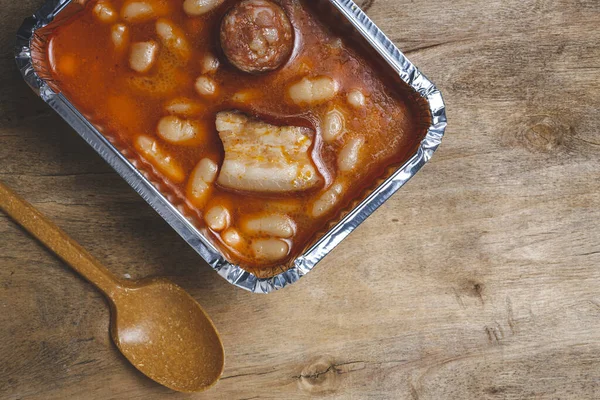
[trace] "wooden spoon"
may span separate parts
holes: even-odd
[[[224,352],[222,342],[212,322],[196,301],[180,287],[165,279],[153,279],[140,282],[123,281],[115,277],[83,248],[33,207],[0,182],[0,208],[95,286],[107,297],[111,310],[111,335],[118,348],[133,365],[143,373],[160,384],[177,391],[194,392],[205,390],[215,384],[223,372],[224,362]]]

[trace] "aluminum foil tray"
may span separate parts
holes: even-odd
[[[262,279],[227,261],[224,257],[194,226],[188,219],[161,194],[143,174],[131,164],[63,95],[52,90],[48,84],[38,75],[32,55],[32,40],[37,30],[46,26],[74,0],[48,0],[33,16],[26,19],[18,32],[15,50],[16,63],[28,85],[51,107],[122,177],[131,185],[192,248],[196,250],[215,271],[233,285],[255,293],[268,293],[285,287],[297,281],[309,272],[336,246],[419,171],[431,157],[440,144],[446,128],[446,112],[441,93],[402,53],[352,0],[318,0],[331,10],[327,12],[338,12],[345,23],[368,43],[404,82],[426,101],[431,115],[431,124],[414,155],[335,225],[309,249],[295,260],[292,268],[271,278]]]

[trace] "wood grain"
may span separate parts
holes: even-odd
[[[160,399],[167,398],[220,399],[301,399],[315,397],[336,399],[600,399],[600,195],[600,3],[596,0],[377,0],[368,2],[370,16],[444,92],[450,125],[442,147],[428,166],[298,284],[269,296],[251,295],[229,285],[208,268],[193,251],[22,82],[11,58],[15,32],[24,16],[32,14],[42,0],[0,1],[0,49],[0,178],[39,208],[116,273],[136,278],[164,274],[185,288],[207,309],[222,333],[227,353],[225,377],[213,391],[197,395],[177,395],[140,376],[117,352],[108,336],[108,311],[102,297],[5,217],[0,214],[0,399]]]

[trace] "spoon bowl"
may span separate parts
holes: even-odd
[[[212,322],[191,296],[180,287],[165,279],[153,279],[125,286],[115,292],[112,297],[112,308],[111,335],[114,342],[127,359],[144,374],[159,383],[174,390],[184,392],[196,392],[204,390],[215,384],[223,372],[224,360],[223,345]]]

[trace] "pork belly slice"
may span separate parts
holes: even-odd
[[[254,192],[279,193],[298,192],[307,190],[316,186],[321,182],[321,178],[316,169],[309,153],[313,141],[314,131],[309,128],[294,126],[275,126],[259,120],[251,118],[242,113],[235,111],[217,113],[216,126],[225,149],[225,158],[218,179],[218,184],[224,187],[236,190]]]

